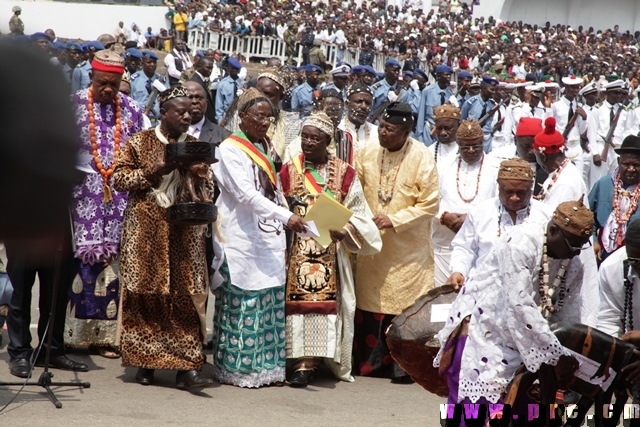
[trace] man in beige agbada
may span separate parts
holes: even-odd
[[[437,169],[432,155],[423,144],[408,136],[414,124],[410,105],[403,103],[391,103],[381,117],[378,129],[379,144],[367,144],[357,152],[356,167],[367,202],[375,216],[373,220],[381,231],[383,243],[382,251],[373,256],[358,256],[356,278],[356,307],[354,350],[354,371],[359,375],[391,378],[393,382],[405,383],[412,380],[391,358],[386,342],[385,332],[392,319],[433,287],[434,279],[433,248],[431,238],[431,220],[438,211],[439,198]]]

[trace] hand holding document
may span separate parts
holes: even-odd
[[[317,199],[314,205],[308,211],[304,219],[307,224],[312,223],[317,230],[318,237],[313,237],[323,248],[327,248],[332,242],[329,230],[342,230],[354,213],[332,198],[323,193]]]
[[[306,228],[304,233],[299,233],[297,234],[301,237],[305,237],[318,238],[320,235],[314,221],[308,221],[304,224]]]

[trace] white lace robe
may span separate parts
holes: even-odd
[[[531,372],[536,372],[544,362],[555,366],[560,355],[569,354],[550,331],[548,323],[539,312],[534,296],[537,292],[537,280],[542,256],[544,228],[540,225],[523,224],[509,228],[486,262],[468,281],[452,305],[446,325],[438,334],[442,349],[434,359],[434,366],[439,366],[443,348],[451,333],[466,316],[470,316],[468,336],[462,356],[459,380],[458,398],[459,402],[468,397],[473,403],[482,397],[494,403],[500,399],[521,363]],[[569,275],[579,274],[580,267],[574,272],[570,267]],[[560,262],[554,261],[554,271]]]

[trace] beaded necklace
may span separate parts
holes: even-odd
[[[384,204],[386,204],[390,202],[393,196],[395,186],[399,171],[404,160],[409,146],[409,142],[407,141],[404,146],[402,156],[394,174],[392,182],[391,187],[388,186],[389,182],[388,177],[386,180],[386,187],[390,190],[388,193],[382,191],[382,179],[384,170],[385,160],[387,149],[383,148],[382,152],[382,156],[379,179],[378,196],[379,200]],[[393,162],[390,160],[389,165]]]
[[[571,259],[564,259],[559,267],[558,271],[551,286],[549,284],[549,273],[547,239],[546,230],[543,240],[543,249],[540,272],[539,273],[539,293],[540,297],[539,310],[543,317],[548,320],[554,314],[559,312],[563,306],[566,293],[566,280],[565,276],[567,266]],[[557,290],[558,294],[555,302],[552,300]]]
[[[614,218],[618,226],[616,237],[616,243],[618,247],[623,246],[624,242],[625,225],[629,222],[630,217],[636,212],[640,196],[640,184],[637,184],[633,192],[629,197],[629,193],[625,190],[619,173],[618,173],[614,183],[615,190],[614,194],[613,205]],[[628,209],[623,214],[620,210],[620,198],[622,195],[630,198]]]
[[[628,260],[624,260],[623,265],[624,288],[625,294],[624,306],[623,315],[621,319],[622,325],[622,332],[625,333],[634,329],[633,322],[633,285],[629,277],[629,265]]]
[[[466,203],[470,203],[477,197],[479,190],[479,186],[482,169],[484,161],[484,157],[480,162],[480,165],[477,176],[475,193],[472,197],[468,199],[462,196],[462,194],[460,190],[459,181],[460,170],[462,159],[463,158],[459,157],[456,178],[456,185],[458,194],[461,199]]]
[[[437,163],[438,157],[438,155],[440,143],[439,140],[437,143],[436,141],[434,157],[435,163]]]
[[[558,179],[561,173],[566,166],[569,162],[569,158],[565,158],[565,160],[564,160],[556,171],[555,175],[547,188],[543,188],[538,195],[534,196],[535,199],[540,201],[544,200],[546,196],[550,193],[550,191]]]
[[[114,98],[115,106],[115,121],[114,144],[114,149],[113,162],[109,168],[105,169],[100,159],[99,154],[95,126],[95,118],[93,92],[93,87],[90,87],[87,96],[87,106],[89,118],[89,131],[93,157],[96,166],[103,179],[103,202],[107,203],[113,200],[111,190],[109,184],[109,180],[114,171],[117,163],[117,159],[120,151],[121,129],[121,110],[118,96]]]

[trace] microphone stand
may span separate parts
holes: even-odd
[[[75,387],[90,388],[91,384],[88,382],[52,382],[53,374],[49,370],[51,346],[53,337],[53,325],[55,325],[56,313],[55,309],[58,298],[60,283],[60,274],[63,250],[61,242],[56,251],[54,269],[54,278],[52,295],[50,313],[46,328],[46,341],[47,343],[45,355],[44,371],[40,376],[37,382],[30,381],[16,382],[0,382],[0,387],[5,386],[38,386],[44,388],[49,398],[56,408],[62,408],[62,404],[57,398],[51,388],[52,386],[61,387]],[[42,346],[41,342],[38,349],[32,357],[29,376],[33,370]]]

